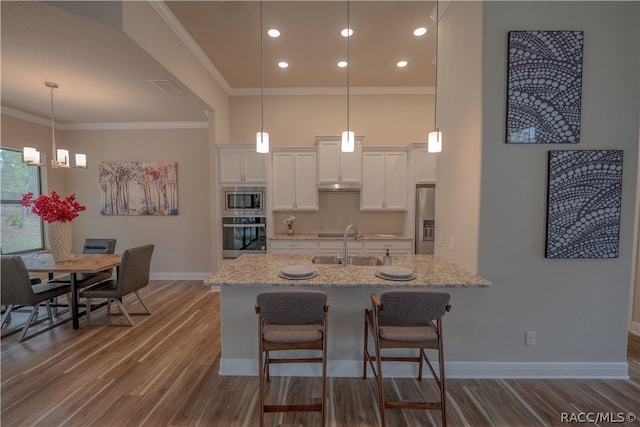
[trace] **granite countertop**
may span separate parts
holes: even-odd
[[[487,287],[491,285],[490,281],[475,275],[459,266],[431,255],[393,255],[392,265],[408,268],[416,274],[415,279],[406,281],[385,280],[374,275],[379,266],[350,266],[311,264],[312,254],[246,254],[236,259],[205,280],[204,285],[239,286],[288,286],[343,287]],[[282,279],[278,274],[283,268],[292,265],[310,265],[319,273],[313,278],[301,280]]]
[[[272,240],[338,240],[342,241],[344,237],[342,233],[335,232],[337,233],[295,233],[290,235],[288,234],[275,234],[268,238]],[[384,234],[364,234],[360,236],[360,240],[412,240],[412,238],[404,235]],[[349,240],[353,242],[353,233],[350,233]]]

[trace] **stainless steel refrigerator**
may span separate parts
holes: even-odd
[[[434,254],[435,228],[435,184],[422,184],[417,186],[416,191],[416,221],[415,228],[416,254]]]

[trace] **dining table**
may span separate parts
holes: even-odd
[[[95,273],[119,266],[121,262],[121,254],[71,254],[70,259],[63,262],[56,262],[51,253],[32,253],[21,256],[27,269],[30,273],[48,273],[50,279],[57,274],[69,274],[71,290],[71,299],[70,304],[73,329],[79,329],[79,314],[77,275],[81,273]]]

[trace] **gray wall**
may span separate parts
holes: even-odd
[[[470,168],[481,168],[480,211],[468,210],[468,217],[479,221],[477,268],[478,274],[493,280],[494,286],[484,292],[456,292],[450,323],[460,336],[449,336],[448,357],[459,360],[491,360],[541,362],[594,362],[593,366],[625,361],[629,298],[632,280],[634,221],[638,150],[639,3],[633,2],[485,2],[482,7],[482,56],[481,155],[476,159],[467,159]],[[511,30],[583,30],[585,35],[581,142],[577,145],[509,145],[504,143],[505,121],[507,34]],[[624,149],[624,169],[619,258],[606,260],[551,260],[544,257],[545,233],[547,152],[553,149]],[[446,15],[461,16],[460,9],[478,7],[467,3],[453,2]],[[525,331],[537,331],[537,346],[524,346]],[[467,67],[462,57],[453,69]],[[438,181],[444,166],[438,163]],[[449,222],[448,227],[454,229],[458,224]]]

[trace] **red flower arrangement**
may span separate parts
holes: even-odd
[[[87,207],[78,203],[75,197],[75,193],[63,199],[58,194],[54,189],[49,196],[41,194],[37,198],[33,199],[33,192],[26,193],[22,197],[22,206],[31,207],[31,211],[37,215],[43,220],[48,223],[59,221],[62,222],[70,222],[79,215],[79,212],[84,211]]]

